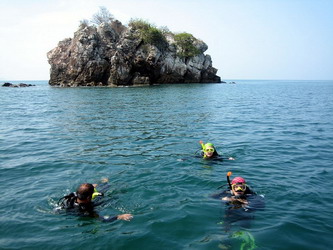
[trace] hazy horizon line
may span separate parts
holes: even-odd
[[[229,78],[225,79],[221,79],[222,82],[229,81],[333,81],[333,79],[264,79],[246,78]],[[13,82],[36,81],[44,81],[48,82],[50,80],[41,79],[43,80],[38,79],[32,80],[16,80],[0,79],[1,82]]]

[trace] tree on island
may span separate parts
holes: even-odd
[[[114,19],[114,17],[109,11],[106,7],[102,6],[101,6],[98,12],[94,14],[92,18],[91,23],[97,25],[97,26],[103,23],[109,23],[113,21]]]

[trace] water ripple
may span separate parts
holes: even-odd
[[[5,108],[1,109],[0,139],[0,187],[4,190],[1,209],[1,233],[0,248],[56,249],[63,248],[70,249],[86,247],[101,249],[217,249],[223,247],[238,249],[244,239],[235,236],[252,235],[259,249],[328,249],[332,244],[332,203],[330,181],[332,177],[333,110],[332,83],[322,82],[277,82],[245,81],[235,85],[165,85],[147,88],[85,88],[69,89],[51,88],[42,83],[34,89],[0,89],[0,96]],[[130,222],[119,221],[111,224],[104,224],[96,220],[66,216],[54,212],[58,198],[76,189],[81,182],[98,182],[105,177],[110,179],[110,188],[105,195],[105,203],[96,210],[102,215],[113,215],[121,213],[133,213],[136,217]],[[234,176],[244,176],[257,193],[265,196],[265,208],[243,213],[228,222],[229,215],[224,202],[210,198],[212,194],[219,192],[218,187],[226,183],[226,171],[232,171]],[[235,157],[235,161],[206,161],[193,156],[200,150],[199,140],[213,141],[221,155]]]

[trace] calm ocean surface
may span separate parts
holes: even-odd
[[[0,88],[0,187],[2,191],[0,211],[0,249],[228,249],[321,249],[333,249],[333,243],[333,81],[254,81],[239,81],[235,84],[212,84],[170,85],[130,88],[51,88],[46,81],[28,82],[38,86],[26,88]],[[104,196],[105,204],[96,209],[102,215],[112,215],[131,212],[134,216],[131,222],[117,221],[109,224],[95,219],[58,214],[54,211],[58,199],[72,191],[83,182],[97,183],[104,177],[109,178],[111,186]],[[232,171],[234,176],[243,176],[255,191],[265,197],[265,208],[252,211],[231,211],[219,200],[210,197],[225,183],[227,171]],[[199,140],[213,142],[220,154],[235,157],[235,161],[214,162],[196,158],[195,153],[200,149]]]

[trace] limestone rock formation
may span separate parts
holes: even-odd
[[[217,83],[221,82],[220,77],[216,75],[218,70],[212,67],[212,61],[210,56],[203,53],[209,48],[204,42],[194,38],[189,42],[195,52],[191,54],[187,52],[188,49],[175,41],[175,35],[170,32],[163,33],[163,37],[159,41],[155,39],[157,35],[162,34],[153,29],[152,41],[147,40],[142,34],[142,30],[133,25],[125,26],[116,20],[109,23],[102,23],[98,27],[85,24],[81,24],[78,30],[74,33],[74,37],[66,39],[60,42],[57,47],[47,53],[47,57],[51,67],[49,84],[53,86],[69,87],[86,86],[113,86],[146,85],[168,83]]]

